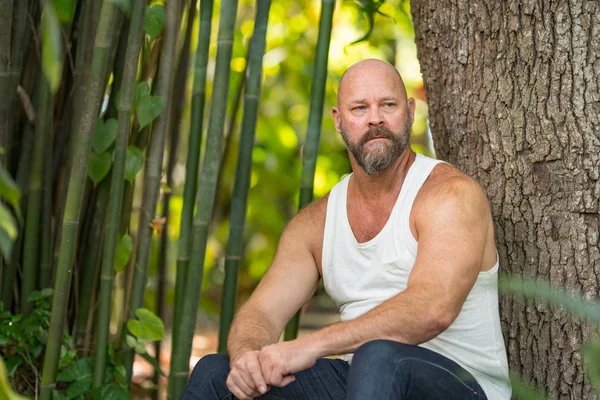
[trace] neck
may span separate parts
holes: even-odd
[[[366,200],[372,200],[381,199],[382,197],[391,196],[397,197],[410,167],[416,158],[416,154],[408,147],[389,168],[377,175],[369,175],[360,167],[352,157],[350,158],[353,171],[353,175],[350,184],[354,187],[354,191]]]

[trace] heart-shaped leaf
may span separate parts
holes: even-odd
[[[105,152],[99,155],[93,152],[90,155],[88,162],[88,175],[95,185],[96,185],[109,173],[112,162],[112,153]]]
[[[120,239],[116,250],[115,257],[114,268],[116,273],[123,271],[129,261],[132,250],[132,239],[130,235],[124,234]]]
[[[137,109],[136,114],[138,118],[140,130],[149,124],[156,118],[161,114],[164,105],[163,98],[160,96],[145,95],[140,98]]]
[[[138,308],[135,313],[139,320],[130,319],[127,323],[127,326],[130,332],[139,340],[148,340],[155,341],[164,338],[164,325],[161,319],[149,310],[145,308]]]
[[[65,382],[73,382],[87,376],[92,376],[94,359],[90,358],[83,358],[75,362],[65,369],[58,374],[57,380]]]
[[[114,142],[116,138],[117,134],[117,120],[112,118],[107,120],[106,123],[102,118],[98,118],[96,125],[95,134],[93,140],[92,146],[94,151],[98,154],[105,152]]]
[[[135,89],[134,94],[132,105],[132,113],[136,113],[139,102],[142,97],[149,95],[150,91],[150,87],[148,83],[144,81],[138,84]]]
[[[156,4],[152,6],[147,6],[144,17],[144,30],[151,38],[155,38],[162,30],[165,22],[166,15],[164,7],[161,5]]]
[[[143,156],[142,151],[138,148],[134,146],[129,146],[127,150],[126,158],[125,175],[125,179],[130,182],[134,180],[137,174],[141,170],[143,163]]]

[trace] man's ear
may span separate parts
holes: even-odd
[[[411,97],[407,99],[407,108],[409,115],[409,116],[414,123],[414,117],[416,105],[416,102],[414,98]]]
[[[340,113],[338,108],[334,106],[333,108],[332,106],[332,115],[334,122],[336,131],[339,133],[340,133]]]

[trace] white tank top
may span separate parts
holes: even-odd
[[[418,244],[410,231],[409,218],[415,197],[432,170],[440,162],[418,154],[408,172],[397,200],[386,224],[377,236],[367,242],[358,243],[350,227],[347,215],[347,189],[351,174],[347,176],[331,190],[328,200],[322,255],[322,270],[324,285],[327,292],[339,307],[342,321],[347,321],[358,317],[406,289],[409,276],[416,259]],[[497,288],[498,262],[491,270],[480,273],[458,316],[448,329],[431,340],[420,345],[455,361],[475,377],[490,400],[508,400],[511,396],[506,352],[500,325]],[[346,355],[346,360],[350,362],[352,355]]]

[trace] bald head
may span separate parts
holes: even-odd
[[[352,88],[358,84],[368,84],[378,82],[389,82],[393,87],[389,89],[398,90],[402,99],[406,100],[407,96],[406,90],[402,79],[395,67],[385,61],[374,59],[365,59],[354,64],[345,71],[340,80],[337,97],[337,102],[339,107],[341,101],[350,90]]]

